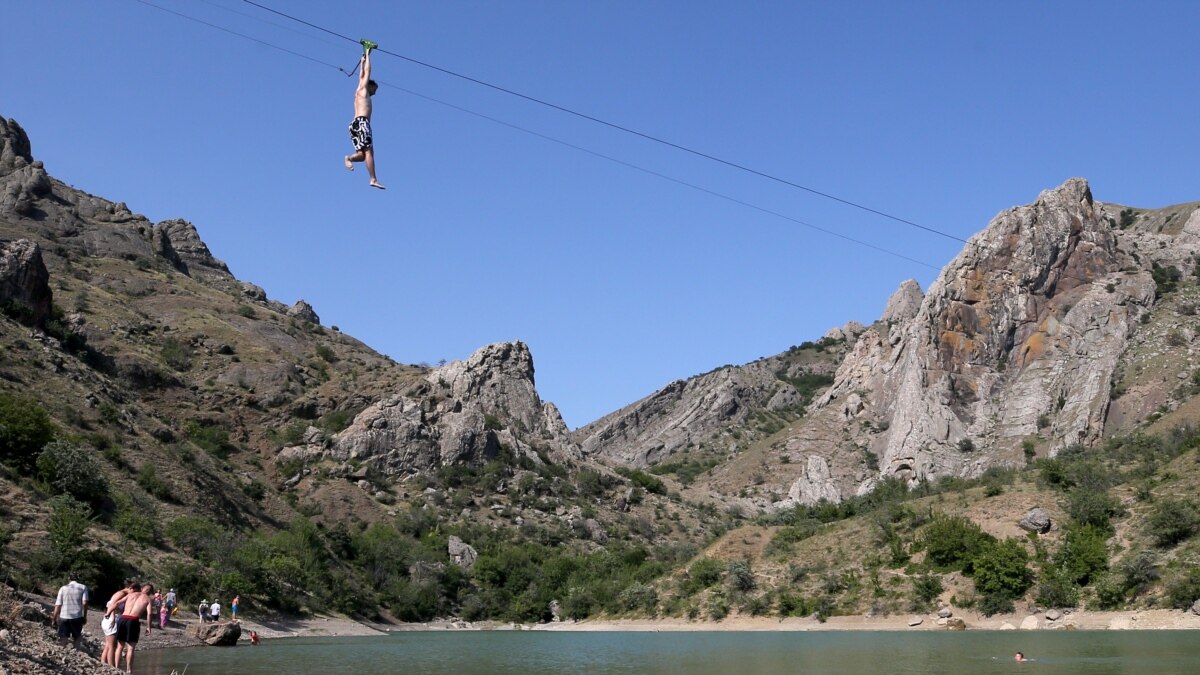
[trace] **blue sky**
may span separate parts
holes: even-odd
[[[235,0],[147,0],[196,19],[185,19],[132,0],[6,0],[0,114],[21,123],[52,176],[153,219],[187,218],[239,278],[259,284],[285,304],[304,297],[331,324],[404,363],[461,359],[487,343],[520,339],[533,349],[540,395],[559,406],[570,426],[578,427],[678,379],[784,351],[849,320],[870,322],[879,316],[890,293],[907,277],[927,287],[962,244],[382,54],[376,55],[375,131],[382,193],[367,188],[365,171],[345,172],[354,82],[328,65],[351,68],[359,47]],[[383,48],[863,204],[965,240],[996,214],[1076,175],[1088,178],[1097,199],[1148,208],[1200,199],[1196,165],[1199,2],[715,2],[702,0],[338,2],[262,0],[266,4],[338,33],[373,39]],[[929,263],[922,266],[540,137],[546,136]],[[302,58],[204,25],[201,20],[301,54]]]

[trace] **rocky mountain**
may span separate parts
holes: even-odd
[[[323,596],[339,584],[367,588],[372,584],[353,560],[353,541],[410,513],[432,514],[417,521],[440,534],[452,526],[466,548],[497,531],[568,544],[562,551],[594,551],[611,536],[655,546],[662,540],[647,514],[675,514],[663,531],[680,530],[670,541],[701,541],[722,520],[668,499],[662,484],[643,476],[640,485],[583,455],[553,404],[543,402],[536,392],[533,357],[521,341],[484,346],[467,359],[434,367],[398,364],[335,328],[322,326],[317,311],[301,299],[289,305],[269,298],[264,288],[238,279],[207,247],[194,224],[176,219],[155,224],[122,204],[92,196],[49,176],[17,121],[0,119],[0,394],[0,416],[43,429],[35,447],[0,441],[0,565],[15,558],[4,551],[40,550],[42,557],[17,567],[17,576],[34,588],[61,563],[46,545],[46,529],[56,493],[82,498],[95,519],[83,555],[103,586],[122,574],[178,569],[181,558],[234,569],[268,593],[262,602],[285,602],[297,574],[249,560],[271,547],[272,532],[315,525],[338,535],[309,536],[310,551],[275,554],[309,566],[307,593]],[[399,586],[447,583],[446,561],[427,551],[428,569],[402,556],[383,568]],[[377,598],[375,591],[356,594],[354,611],[373,612],[405,593],[396,589]],[[120,563],[104,556],[104,542],[138,543]],[[197,548],[195,532],[224,533],[222,546]],[[94,480],[68,481],[66,466]],[[484,617],[505,605],[498,601],[476,611]],[[46,438],[56,439],[55,451],[41,449]]]
[[[823,525],[854,514],[830,505],[912,486],[927,508],[902,513],[904,533],[882,526],[898,566],[922,545],[931,480],[975,477],[1079,447],[1099,448],[1126,431],[1144,431],[1158,419],[1200,419],[1200,284],[1200,203],[1148,210],[1097,202],[1084,180],[1072,179],[1028,205],[1006,210],[970,240],[927,291],[905,280],[871,326],[852,322],[780,354],[684,379],[572,432],[537,392],[533,356],[521,341],[483,346],[467,359],[435,366],[399,364],[329,325],[302,299],[287,305],[231,273],[185,219],[154,223],[121,204],[90,195],[49,176],[18,123],[0,118],[0,564],[18,587],[40,590],[71,561],[102,589],[128,574],[145,575],[287,611],[324,607],[382,619],[426,620],[436,616],[534,621],[608,614],[698,611],[698,579],[721,578],[690,563],[705,546],[728,559],[771,560],[771,589],[756,594],[750,569],[738,567],[739,588],[712,592],[715,609],[736,596],[751,613],[778,602],[812,570],[832,564],[817,558],[849,541],[827,531],[820,551],[801,545]],[[856,561],[878,547],[865,523],[846,523]],[[1147,466],[1184,461],[1182,440],[1157,454],[1140,451]],[[52,530],[73,512],[85,533],[67,547]],[[1029,479],[1019,486],[1020,499],[1055,499],[1053,489]],[[1016,495],[999,507],[985,501],[978,515],[1026,513]],[[1134,493],[1153,495],[1149,482]]]

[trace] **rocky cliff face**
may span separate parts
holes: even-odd
[[[765,433],[756,429],[753,421],[769,417],[775,424],[800,418],[811,393],[804,384],[804,378],[831,375],[848,339],[853,340],[865,327],[851,321],[846,327],[832,329],[818,347],[811,345],[742,366],[728,366],[685,380],[676,381],[650,396],[578,429],[573,435],[585,454],[604,458],[628,466],[643,467],[658,463],[677,453],[693,447],[708,446],[721,452],[737,450]]]
[[[1004,211],[945,268],[913,313],[914,293],[902,287],[883,320],[864,333],[839,368],[833,385],[812,407],[811,429],[788,440],[788,449],[803,456],[807,472],[788,487],[789,500],[807,503],[864,492],[883,476],[896,475],[911,481],[945,475],[977,475],[990,465],[1017,463],[1023,441],[1033,440],[1049,455],[1070,444],[1096,442],[1104,430],[1114,370],[1139,320],[1155,302],[1155,282],[1150,272],[1123,249],[1114,209],[1095,202],[1086,181],[1076,179],[1041,195],[1034,204]],[[864,472],[859,454],[865,450],[878,458],[878,472]]]
[[[486,346],[465,360],[450,363],[430,371],[421,383],[370,405],[357,416],[348,428],[327,441],[323,436],[310,437],[304,445],[286,448],[278,455],[280,460],[327,458],[368,464],[393,479],[435,471],[443,466],[455,464],[479,465],[497,456],[503,446],[537,464],[548,459],[556,463],[581,458],[555,405],[541,401],[535,389],[533,359],[525,343],[513,342]]]

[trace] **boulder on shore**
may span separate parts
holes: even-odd
[[[189,633],[194,637],[211,646],[234,646],[240,638],[241,628],[239,623],[230,622],[228,623],[207,623],[195,624],[189,628]]]

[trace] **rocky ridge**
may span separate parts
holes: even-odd
[[[1034,204],[1005,211],[970,241],[928,290],[915,313],[891,310],[900,305],[912,307],[913,290],[902,288],[890,304],[886,318],[865,331],[838,369],[833,385],[811,406],[808,428],[784,441],[807,467],[805,475],[788,485],[788,502],[813,503],[868,491],[881,476],[898,476],[911,482],[945,475],[976,476],[989,466],[1021,463],[1024,443],[1035,443],[1040,454],[1053,455],[1070,444],[1093,444],[1103,436],[1118,362],[1156,299],[1156,282],[1149,266],[1175,264],[1191,272],[1198,242],[1186,229],[1171,237],[1140,228],[1120,229],[1121,207],[1095,202],[1086,181],[1075,179],[1042,194]],[[863,471],[863,452],[877,456],[878,471]]]

